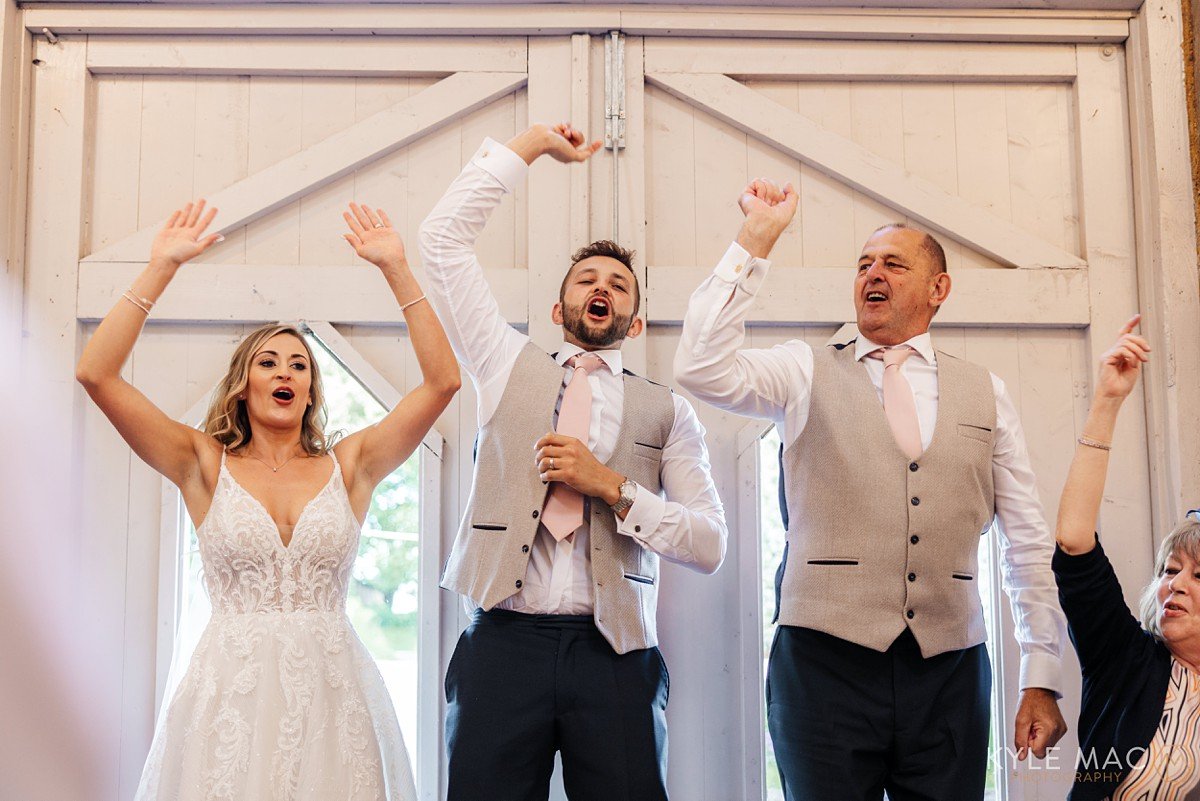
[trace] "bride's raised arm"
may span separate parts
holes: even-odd
[[[212,438],[166,415],[140,391],[122,378],[121,372],[139,336],[152,307],[183,264],[195,258],[221,239],[219,234],[203,235],[217,213],[216,207],[205,211],[205,200],[200,200],[175,211],[153,241],[149,263],[105,317],[87,344],[76,368],[76,378],[136,454],[148,464],[179,487],[198,478],[201,448],[212,445]]]
[[[375,486],[410,456],[462,385],[459,367],[441,323],[423,293],[408,264],[403,243],[384,211],[351,203],[349,212],[343,214],[350,231],[345,237],[359,256],[377,266],[387,281],[405,317],[411,342],[422,374],[422,383],[410,392],[379,422],[351,435],[337,445],[336,449],[349,483],[353,505],[364,509]]]

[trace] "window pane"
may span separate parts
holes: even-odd
[[[768,656],[775,629],[771,623],[775,610],[775,574],[783,554],[785,534],[780,513],[778,495],[780,438],[773,427],[759,442],[759,501],[760,539],[762,551],[762,642],[763,674],[766,675]],[[979,585],[993,671],[992,714],[989,754],[993,754],[1001,719],[998,704],[998,688],[1002,682],[996,645],[996,587],[993,578],[993,550],[996,539],[995,531],[981,538],[979,548]],[[783,801],[784,797],[769,733],[764,731],[766,748],[764,785],[766,801]],[[985,801],[994,801],[1001,796],[995,766],[997,759],[988,759]]]

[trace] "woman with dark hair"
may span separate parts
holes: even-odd
[[[301,330],[291,325],[265,325],[252,332],[237,347],[199,431],[172,419],[120,375],[151,309],[178,269],[221,239],[204,233],[217,213],[200,201],[174,213],[153,243],[150,262],[97,328],[78,363],[77,378],[138,456],[178,487],[196,530],[212,615],[183,678],[161,716],[136,796],[138,801],[220,799],[407,801],[416,798],[411,769],[392,704],[380,674],[345,614],[346,592],[362,524],[376,486],[413,452],[460,386],[458,366],[442,328],[408,266],[402,242],[383,211],[350,204],[347,240],[360,256],[380,268],[403,311],[424,380],[381,421],[331,444],[326,432],[320,372]]]
[[[1131,392],[1151,349],[1145,339],[1133,333],[1139,316],[1126,323],[1115,346],[1102,356],[1094,397],[1060,501],[1056,535],[1058,546],[1053,562],[1061,602],[1083,672],[1083,694],[1079,727],[1081,754],[1070,799],[1074,801],[1194,801],[1200,798],[1200,514],[1194,509],[1163,541],[1156,556],[1153,579],[1144,590],[1137,618],[1129,609],[1114,571],[1095,533],[1115,424],[1121,404]]]

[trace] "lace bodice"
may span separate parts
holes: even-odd
[[[337,458],[329,451],[335,465],[328,483],[307,503],[295,525],[291,541],[285,547],[275,523],[264,506],[234,479],[222,457],[217,486],[209,511],[197,533],[206,589],[215,615],[303,611],[332,612],[344,610],[352,563],[356,557],[361,527],[352,511]]]

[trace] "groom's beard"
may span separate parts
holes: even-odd
[[[571,307],[563,304],[564,319],[563,327],[581,343],[593,348],[608,348],[625,338],[633,322],[633,315],[621,315],[610,310],[610,318],[607,324],[600,328],[589,325],[585,318],[585,306]]]

